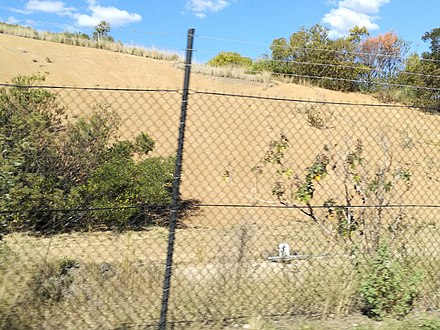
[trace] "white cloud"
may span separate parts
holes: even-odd
[[[376,15],[372,15],[379,13],[380,7],[390,2],[392,0],[340,0],[337,4],[338,8],[332,10],[323,17],[322,22],[330,26],[330,37],[340,37],[348,34],[349,30],[355,26],[366,27],[370,31],[379,29],[379,25],[375,21],[380,17]]]
[[[357,12],[361,12],[366,14],[377,13],[378,13],[381,6],[390,2],[390,0],[342,0],[344,1],[340,1],[339,6],[343,8],[347,8]]]
[[[375,30],[380,28],[374,21],[375,17],[366,14],[361,12],[357,12],[347,8],[336,8],[338,9],[333,9],[323,17],[322,21],[328,24],[337,32],[342,36],[352,28],[356,26],[365,27],[369,30]]]
[[[119,9],[114,7],[105,7],[97,5],[97,0],[88,0],[89,5],[90,15],[84,14],[78,14],[73,16],[76,20],[76,24],[80,27],[93,27],[97,25],[100,21],[105,21],[109,22],[112,27],[119,26],[135,22],[141,22],[142,16],[136,13],[130,13],[124,10]]]
[[[39,0],[29,0],[25,6],[25,10],[29,12],[39,12],[52,13],[60,15],[71,15],[71,12],[76,10],[72,7],[66,7],[65,3],[61,1],[55,1],[47,0],[43,1]]]
[[[58,0],[28,0],[23,8],[8,8],[10,11],[28,15],[37,12],[43,12],[49,14],[55,14],[59,16],[66,16],[73,19],[73,23],[77,28],[86,27],[94,27],[101,21],[108,21],[112,27],[115,27],[135,22],[141,21],[142,17],[136,13],[130,13],[124,10],[114,7],[105,7],[99,5],[99,0],[82,0],[88,4],[88,12],[80,14],[76,8],[66,6],[65,2]]]
[[[206,17],[208,12],[217,12],[223,9],[229,5],[230,1],[226,0],[189,0],[186,5],[186,9],[190,11],[196,16],[201,18],[205,18]]]

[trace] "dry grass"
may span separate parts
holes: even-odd
[[[129,46],[125,45],[120,42],[99,41],[84,39],[86,38],[73,37],[69,34],[63,33],[39,32],[31,28],[18,25],[13,25],[2,23],[0,21],[0,33],[46,41],[82,47],[103,49],[115,52],[133,55],[154,59],[172,61],[182,61],[182,56],[173,52],[161,50],[153,48],[149,49],[141,46]]]
[[[215,67],[207,65],[201,64],[192,64],[192,72],[201,74],[213,77],[228,78],[238,79],[252,82],[263,83],[266,88],[271,87],[272,75],[269,71],[257,72],[253,73],[243,67],[235,66]],[[183,65],[179,63],[178,67],[183,68]]]
[[[325,238],[319,229],[307,223],[286,220],[278,225],[250,224],[226,225],[214,228],[190,228],[177,230],[169,315],[169,322],[176,322],[175,328],[224,328],[237,323],[259,325],[263,330],[272,321],[282,317],[313,317],[326,318],[343,317],[359,311],[357,290],[358,286],[354,260],[345,254],[343,245]],[[2,253],[1,282],[1,323],[25,325],[47,329],[68,328],[114,328],[126,326],[150,326],[154,328],[159,316],[166,248],[167,232],[164,228],[153,228],[145,232],[67,234],[50,237],[37,237],[20,234],[9,235],[4,239],[8,249]],[[435,269],[438,262],[433,252],[433,235],[427,227],[413,236],[412,246],[418,246],[419,267],[425,270],[425,278],[421,298],[416,305],[420,308],[438,307],[440,290]],[[51,273],[41,271],[59,264],[64,260],[69,260],[77,264],[69,272],[73,282],[64,286],[62,297],[59,301],[44,299],[31,289],[36,275]],[[279,241],[287,241],[298,253],[313,254],[319,257],[285,263],[274,263],[264,259],[269,255],[275,255]],[[52,278],[46,277],[47,283],[61,283]]]
[[[345,256],[343,247],[328,239],[296,210],[281,210],[212,208],[203,210],[201,215],[187,219],[189,228],[177,230],[176,249],[170,315],[170,321],[192,321],[207,318],[199,323],[182,322],[182,328],[225,327],[233,323],[253,323],[256,328],[270,326],[262,316],[272,319],[274,314],[291,315],[343,316],[357,310],[356,283],[352,263]],[[251,169],[264,157],[269,142],[283,132],[288,133],[292,146],[289,156],[299,174],[310,164],[323,145],[334,146],[336,153],[343,153],[349,144],[359,138],[365,142],[369,165],[373,165],[382,158],[381,143],[385,136],[393,153],[395,165],[409,167],[413,176],[413,186],[403,203],[435,203],[439,186],[438,135],[439,117],[422,113],[414,109],[360,106],[333,106],[332,118],[322,120],[330,129],[321,130],[311,127],[310,118],[300,103],[293,103],[233,98],[218,98],[207,95],[192,95],[185,153],[185,167],[182,193],[184,198],[194,198],[206,203],[247,203],[275,199],[271,193],[274,176],[267,174],[257,183]],[[4,328],[7,321],[43,328],[111,328],[150,324],[158,319],[168,232],[162,227],[143,232],[111,233],[80,233],[43,237],[14,234],[4,238],[9,249],[3,253],[0,265],[0,319]],[[160,155],[174,153],[180,98],[168,99],[159,93],[152,96],[112,94],[71,94],[62,90],[61,95],[73,110],[86,112],[84,104],[96,102],[100,98],[112,100],[117,112],[124,114],[127,121],[122,133],[129,138],[141,129],[151,131],[157,141]],[[419,261],[420,267],[426,270],[422,295],[416,305],[421,308],[438,308],[440,304],[440,285],[437,274],[438,264],[438,218],[433,210],[412,209],[405,215],[409,222],[401,224],[407,234],[406,247]],[[73,283],[60,301],[41,302],[29,288],[35,275],[47,267],[53,267],[65,258],[77,262],[79,267],[72,270]],[[273,264],[261,257],[275,253],[279,242],[290,242],[292,249],[308,254],[330,254],[335,257],[296,261],[290,264]],[[280,84],[267,91],[267,96],[316,97],[315,90],[303,88],[297,93]],[[318,200],[341,195],[341,183],[336,180],[320,182]],[[365,101],[364,96],[325,92],[327,100]],[[240,81],[226,87],[228,91],[256,92]],[[194,75],[194,86],[201,88],[212,82]],[[221,77],[239,77],[246,72],[218,72]],[[327,108],[323,107],[313,115],[317,120],[325,116]],[[101,267],[105,262],[112,270],[104,274]],[[230,173],[229,180],[224,180],[225,169]],[[132,114],[135,107],[142,108],[142,112]],[[42,60],[52,54],[42,52]],[[260,82],[269,83],[270,77],[263,78]],[[248,79],[258,79],[253,74]]]

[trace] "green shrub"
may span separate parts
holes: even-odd
[[[360,286],[359,291],[364,303],[363,309],[365,314],[370,317],[379,320],[386,316],[391,316],[401,318],[409,313],[419,292],[418,286],[421,281],[421,275],[419,271],[413,267],[410,260],[405,256],[399,256],[393,255],[389,245],[382,243],[372,256],[367,257],[365,264],[359,265],[360,277]]]
[[[62,179],[61,185],[66,191],[72,182],[81,183],[85,182],[92,172],[96,170],[99,166],[109,158],[109,153],[108,149],[112,141],[117,135],[121,120],[111,109],[107,103],[102,103],[94,106],[92,114],[87,117],[82,117],[73,123],[67,125],[64,133],[60,137],[61,142],[57,147],[57,153],[59,157],[59,165],[57,166],[60,170],[58,174]]]
[[[213,66],[219,67],[226,66],[232,66],[249,67],[252,65],[252,61],[249,57],[245,57],[236,52],[221,52],[217,55],[207,63],[208,65]]]
[[[173,178],[174,157],[154,157],[143,160],[137,163],[131,158],[125,157],[124,144],[120,144],[121,154],[117,154],[107,161],[93,173],[88,181],[79,187],[76,191],[80,197],[80,203],[97,210],[91,213],[92,223],[96,225],[103,224],[107,227],[125,228],[137,225],[138,219],[143,219],[145,210],[141,207],[146,204],[150,208],[156,208],[158,216],[171,201],[171,195],[170,190]],[[117,207],[121,209],[105,209]]]
[[[0,89],[0,147],[2,151],[0,160],[0,236],[8,231],[29,230],[52,233],[74,229],[93,229],[95,225],[110,227],[121,227],[130,225],[129,220],[147,214],[143,211],[150,206],[170,205],[170,187],[173,175],[173,157],[152,157],[148,154],[155,148],[155,142],[147,133],[142,132],[132,141],[118,139],[118,131],[121,121],[106,103],[98,104],[93,107],[93,112],[87,117],[80,117],[74,123],[64,124],[62,118],[66,109],[59,104],[57,95],[49,90],[30,87],[45,79],[40,75],[28,77],[19,77],[14,80],[16,87]],[[88,208],[109,208],[113,210],[81,214],[74,210]],[[59,212],[52,209],[70,209],[73,211]],[[125,208],[119,210],[113,208]]]
[[[58,174],[55,164],[57,139],[63,127],[61,120],[65,109],[59,104],[56,95],[47,90],[32,88],[30,87],[46,78],[38,74],[28,77],[20,76],[13,80],[17,87],[0,89],[0,145],[2,152],[0,159],[0,204],[0,210],[39,209],[58,205],[62,192],[57,185]],[[17,219],[18,215],[14,214],[6,219],[2,216],[1,222],[9,227],[16,228],[25,224]],[[31,215],[26,221],[26,226],[35,226],[39,222]]]

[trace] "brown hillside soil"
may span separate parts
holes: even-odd
[[[49,72],[47,84],[52,85],[87,87],[128,87],[181,89],[183,85],[183,70],[178,69],[175,62],[155,60],[103,50],[71,46],[62,44],[0,34],[0,82],[8,82],[17,75],[28,75],[38,72]],[[233,79],[213,78],[193,73],[191,83],[192,89],[245,94],[252,94],[278,97],[356,102],[372,102],[373,98],[363,95],[353,94],[344,94],[323,89],[290,84],[276,83],[273,87],[266,89],[263,84]]]
[[[378,167],[389,161],[395,170],[406,169],[411,172],[413,185],[408,193],[392,203],[427,204],[438,204],[439,173],[440,117],[409,108],[377,106],[378,102],[366,95],[330,91],[318,88],[274,82],[270,88],[264,84],[232,79],[216,78],[193,74],[191,80],[191,89],[197,91],[209,91],[323,102],[348,102],[352,105],[293,102],[198,94],[191,91],[188,112],[182,187],[183,198],[199,199],[202,203],[276,205],[270,190],[277,179],[270,167],[258,178],[251,169],[259,164],[267,151],[269,143],[284,134],[289,140],[288,163],[300,177],[326,145],[341,162],[343,156],[360,139],[364,145],[366,162],[372,174]],[[0,35],[0,81],[7,82],[19,74],[26,75],[38,72],[48,72],[46,84],[87,87],[127,87],[181,89],[183,73],[174,62],[155,60],[101,50],[70,46],[5,35]],[[156,138],[158,154],[169,154],[175,151],[181,100],[180,93],[157,93],[97,92],[64,90],[59,92],[63,101],[74,115],[87,113],[95,102],[108,101],[124,120],[122,135],[127,138],[141,131],[148,131]],[[329,178],[320,182],[316,192],[316,202],[320,203],[330,198],[344,203],[341,173],[336,170]],[[224,210],[213,208],[204,210],[195,222],[210,225],[224,221],[235,223],[249,220],[225,218]],[[310,123],[311,116],[324,119],[325,127],[318,128]],[[258,211],[252,210],[252,221],[259,220]]]
[[[226,207],[225,204],[264,206],[279,206],[271,190],[278,179],[274,165],[264,165],[259,176],[252,170],[262,163],[271,142],[285,135],[289,141],[285,163],[303,181],[306,170],[326,145],[336,165],[323,180],[314,182],[316,190],[313,202],[319,205],[329,199],[345,203],[343,160],[359,139],[363,143],[365,172],[360,173],[374,180],[376,172],[386,164],[390,164],[389,179],[398,171],[407,170],[411,175],[411,188],[405,193],[405,184],[397,183],[386,196],[392,204],[440,204],[440,117],[411,108],[381,105],[370,96],[335,92],[313,87],[275,82],[270,85],[192,74],[188,112],[181,191],[183,199],[195,199],[206,205],[184,221],[187,226],[176,230],[172,306],[172,320],[196,320],[206,315],[216,319],[227,316],[305,313],[342,316],[350,312],[356,300],[356,280],[354,270],[345,250],[298,210],[240,207]],[[141,325],[156,319],[160,311],[160,301],[168,233],[166,229],[155,227],[145,231],[120,233],[110,232],[71,233],[40,238],[15,232],[4,239],[10,248],[10,267],[0,268],[4,275],[3,299],[11,304],[25,319],[32,310],[29,320],[42,322],[40,328],[115,328],[124,323]],[[0,82],[6,83],[19,74],[28,75],[38,72],[48,72],[47,86],[120,87],[181,90],[184,72],[174,63],[92,49],[39,41],[0,34]],[[95,103],[107,102],[123,119],[122,137],[129,138],[145,130],[157,141],[156,155],[175,154],[181,104],[181,91],[157,92],[56,89],[62,103],[67,107],[68,121],[91,112]],[[438,217],[434,208],[407,208],[403,214],[396,208],[382,212],[383,220],[399,219],[407,249],[427,271],[417,306],[438,307]],[[48,305],[43,321],[33,305],[28,309],[19,299],[39,267],[66,257],[79,262],[79,268],[71,270],[76,282],[58,305]],[[325,257],[288,263],[270,263],[266,257],[277,254],[278,242],[289,242],[293,251]],[[267,99],[207,94],[199,91],[263,96]],[[105,277],[100,267],[106,261],[113,269],[111,276]],[[293,99],[298,101],[276,100],[267,97]],[[361,203],[355,196],[352,202]]]

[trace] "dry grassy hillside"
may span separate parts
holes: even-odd
[[[49,72],[47,83],[53,85],[88,87],[100,86],[105,87],[182,88],[183,82],[183,71],[177,68],[176,62],[155,60],[103,50],[78,47],[1,34],[0,35],[0,82],[8,82],[18,74],[27,75],[38,72]],[[191,85],[193,89],[263,95],[278,97],[358,102],[373,102],[372,98],[363,95],[353,94],[346,94],[315,88],[277,82],[268,87],[261,83],[255,83],[232,79],[213,78],[196,74],[192,74]]]
[[[385,195],[392,204],[440,204],[440,117],[412,108],[380,104],[368,95],[341,93],[313,87],[275,82],[269,84],[192,74],[188,113],[181,192],[184,198],[195,199],[211,206],[203,207],[185,221],[189,226],[178,229],[175,253],[172,306],[174,320],[193,320],[209,314],[213,319],[240,315],[294,315],[311,312],[317,315],[344,315],[353,311],[357,298],[355,273],[342,253],[343,249],[327,237],[324,231],[298,210],[242,207],[226,207],[222,204],[241,204],[261,206],[279,205],[272,194],[273,185],[279,178],[276,166],[262,164],[271,142],[283,135],[289,139],[289,147],[285,150],[286,164],[301,180],[325,145],[332,155],[334,165],[326,178],[314,181],[316,189],[314,202],[321,203],[329,198],[344,204],[347,193],[344,189],[344,159],[360,139],[363,146],[363,169],[359,175],[372,181],[383,174],[396,184]],[[160,227],[146,231],[121,233],[76,233],[34,238],[23,234],[9,234],[5,240],[12,251],[10,263],[17,266],[3,270],[6,285],[2,289],[3,299],[30,323],[41,322],[41,328],[56,329],[68,318],[67,328],[75,329],[84,327],[109,328],[122,324],[145,324],[156,318],[159,313],[163,265],[166,254],[167,231]],[[183,72],[175,62],[161,61],[106,51],[46,42],[0,34],[0,82],[6,83],[18,75],[47,72],[46,86],[123,87],[181,90],[183,82]],[[169,155],[175,152],[181,102],[181,92],[146,92],[58,90],[61,102],[67,106],[70,118],[88,113],[96,102],[107,101],[123,120],[122,134],[126,139],[142,131],[148,131],[157,142],[156,154]],[[419,257],[428,271],[418,306],[428,306],[436,311],[440,305],[438,291],[438,218],[435,208],[413,208],[384,210],[381,217],[402,229],[408,251]],[[75,285],[67,297],[47,308],[42,321],[38,310],[27,316],[33,305],[23,305],[28,287],[25,280],[38,270],[37,266],[66,257],[79,263],[79,270],[73,270]],[[310,254],[334,253],[335,259],[320,259],[289,265],[271,263],[262,256],[275,250],[279,242],[290,242],[293,248]],[[114,275],[107,280],[98,270],[103,261],[114,266]],[[411,182],[407,193],[397,173],[410,173]],[[264,96],[256,98],[208,94],[201,91]],[[260,165],[263,173],[256,175],[255,168]],[[383,223],[383,230],[388,234],[390,229]],[[73,315],[79,309],[83,317]],[[130,302],[121,307],[120,301]]]
[[[193,73],[191,81],[191,90],[220,92],[322,102],[347,102],[354,105],[292,102],[198,94],[192,94],[189,102],[188,121],[184,160],[184,177],[182,191],[185,197],[194,198],[206,203],[253,203],[257,200],[273,200],[270,192],[277,177],[266,173],[257,180],[252,170],[263,158],[271,141],[283,134],[290,139],[289,160],[300,176],[326,144],[335,155],[342,155],[360,139],[365,146],[366,157],[372,171],[385,160],[384,151],[390,152],[394,168],[405,168],[412,172],[414,185],[406,201],[413,203],[434,203],[438,200],[435,194],[426,199],[421,193],[427,189],[436,191],[438,182],[435,178],[438,172],[439,118],[411,108],[373,106],[380,104],[368,95],[342,93],[306,86],[276,82],[266,84],[227,78],[215,78]],[[176,62],[155,60],[101,50],[71,46],[5,35],[0,35],[0,81],[7,82],[19,74],[26,75],[38,72],[48,72],[47,85],[90,87],[129,87],[181,89],[184,74]],[[180,95],[109,92],[85,92],[68,90],[59,92],[66,105],[77,114],[85,114],[95,102],[106,101],[124,118],[123,136],[129,137],[142,130],[150,132],[158,142],[157,152],[161,154],[174,153],[180,107]],[[320,202],[330,197],[340,201],[343,195],[340,176],[334,175],[334,179],[320,184]],[[312,118],[326,120],[325,127],[317,128],[311,122]],[[225,181],[225,172],[230,176]]]
[[[182,189],[185,197],[194,198],[207,203],[253,203],[258,199],[273,200],[270,192],[276,177],[267,173],[256,181],[252,168],[258,164],[264,156],[271,141],[283,134],[290,139],[289,160],[300,176],[326,144],[339,157],[360,139],[365,147],[366,160],[372,171],[385,161],[384,151],[389,152],[394,168],[404,168],[410,170],[413,176],[413,186],[406,202],[415,203],[437,203],[436,193],[427,198],[421,193],[428,189],[436,192],[438,182],[436,178],[438,170],[439,118],[412,108],[381,106],[371,96],[336,92],[313,87],[277,82],[266,84],[226,78],[215,78],[193,73],[190,88],[196,91],[209,91],[315,101],[319,103],[292,102],[201,94],[194,93],[190,96],[184,162],[184,177]],[[175,62],[155,60],[101,50],[71,46],[5,35],[0,35],[0,81],[7,82],[19,74],[26,75],[38,72],[48,72],[47,85],[90,87],[129,87],[181,89],[183,72]],[[174,153],[180,107],[180,94],[152,94],[113,92],[85,92],[68,90],[59,92],[66,105],[77,114],[85,114],[95,102],[106,101],[124,118],[123,136],[129,137],[142,130],[150,132],[157,141],[157,152],[161,154]],[[340,176],[334,175],[335,179],[320,184],[323,195],[320,201],[330,197],[339,201],[342,194]],[[310,120],[325,119],[325,127],[316,127]],[[322,104],[318,102],[347,102],[351,104]]]

